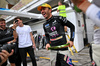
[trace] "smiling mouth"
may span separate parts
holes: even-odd
[[[42,14],[45,18],[46,13],[42,13]]]

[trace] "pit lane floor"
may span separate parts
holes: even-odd
[[[73,59],[73,64],[76,66],[93,66],[91,64],[89,52],[89,48],[87,47],[85,47],[85,48],[80,51],[81,52],[75,53],[73,50],[74,54],[75,55],[71,55],[72,61]],[[50,59],[49,61],[50,56],[49,55],[50,51],[47,51],[46,49],[43,49],[35,51],[36,58],[37,62],[37,66],[50,66]],[[28,61],[27,64],[27,66],[32,66],[32,62],[30,61]],[[9,65],[8,64],[8,66],[9,66]],[[22,66],[23,66],[23,65],[22,64]]]

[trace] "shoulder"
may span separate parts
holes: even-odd
[[[24,27],[29,27],[29,25],[24,25]]]
[[[63,16],[53,16],[53,18],[58,19],[62,17]]]
[[[17,26],[16,29],[20,28],[21,27]]]
[[[54,19],[65,19],[61,16],[54,16]]]
[[[61,5],[65,7],[67,6],[63,5]]]
[[[30,26],[28,25],[24,25],[24,27],[26,27],[30,28]]]

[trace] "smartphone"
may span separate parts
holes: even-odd
[[[17,21],[19,20],[15,20],[15,23],[19,22]]]

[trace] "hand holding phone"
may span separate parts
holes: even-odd
[[[18,23],[18,20],[15,20],[15,23]]]

